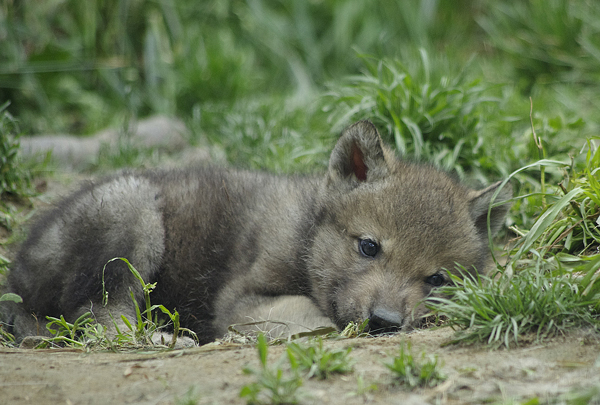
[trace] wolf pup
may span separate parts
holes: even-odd
[[[8,276],[8,290],[22,296],[23,304],[5,303],[2,313],[17,339],[44,332],[45,317],[64,315],[70,322],[90,309],[99,322],[110,327],[122,315],[136,319],[129,291],[133,289],[141,307],[143,299],[139,283],[120,260],[107,264],[103,281],[109,294],[107,306],[102,303],[102,269],[111,258],[125,257],[134,265],[146,282],[157,282],[151,301],[179,311],[182,326],[197,332],[201,344],[223,336],[230,325],[262,320],[272,321],[271,328],[283,324],[282,333],[289,334],[325,326],[345,327],[349,322],[368,319],[370,332],[408,330],[426,311],[421,302],[449,280],[445,269],[456,272],[457,263],[472,271],[485,271],[489,258],[487,239],[488,206],[499,182],[481,191],[470,190],[431,166],[416,164],[397,159],[390,148],[384,146],[375,126],[366,120],[345,128],[332,153],[325,177],[286,177],[222,168],[127,173],[85,186],[61,202],[34,224]],[[490,221],[493,234],[502,226],[509,204],[492,207]],[[507,201],[512,195],[507,187],[500,192],[496,201]]]

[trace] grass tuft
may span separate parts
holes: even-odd
[[[440,371],[437,357],[433,356],[427,356],[425,352],[421,353],[420,359],[415,359],[411,351],[411,347],[410,343],[406,344],[403,342],[400,346],[398,355],[394,357],[391,363],[385,363],[386,367],[393,372],[395,384],[403,385],[410,388],[423,387],[433,387],[443,382],[446,378]]]
[[[349,355],[352,350],[351,348],[336,350],[327,349],[323,347],[323,338],[313,339],[308,345],[294,342],[287,343],[287,353],[292,369],[298,368],[307,372],[306,378],[328,379],[332,374],[347,374],[353,370],[353,363],[350,359]]]
[[[577,328],[589,328],[600,332],[600,256],[597,252],[600,245],[600,234],[597,228],[600,210],[600,183],[597,178],[600,167],[600,154],[592,142],[588,141],[582,153],[584,160],[582,167],[569,173],[559,185],[548,185],[547,193],[537,193],[533,195],[522,195],[517,199],[535,198],[535,205],[540,211],[527,230],[515,226],[511,228],[518,236],[510,245],[510,258],[490,277],[482,276],[477,279],[452,277],[455,285],[444,287],[440,290],[452,298],[431,298],[431,307],[435,312],[448,318],[446,324],[458,330],[455,341],[468,343],[483,342],[495,346],[512,346],[531,335],[538,341]],[[572,164],[543,160],[522,168],[515,173],[544,165],[548,167],[562,166],[568,168]]]
[[[483,105],[499,100],[485,94],[486,87],[470,74],[468,66],[461,69],[454,68],[448,60],[440,57],[432,58],[425,49],[419,49],[418,54],[408,53],[402,58],[380,60],[367,57],[362,57],[365,67],[364,75],[348,77],[344,85],[331,85],[328,97],[330,101],[325,108],[336,132],[349,123],[361,119],[370,119],[384,129],[383,136],[391,136],[401,154],[432,162],[448,170],[456,171],[460,176],[478,169],[478,160],[486,151],[479,130]]]
[[[267,340],[263,334],[259,334],[257,344],[260,366],[258,370],[247,368],[243,369],[244,373],[255,375],[257,380],[250,384],[244,386],[240,392],[240,397],[246,397],[248,404],[293,404],[298,403],[297,389],[302,385],[302,380],[297,373],[297,369],[293,368],[290,374],[285,374],[280,365],[281,361],[274,367],[270,367],[267,363],[268,349]]]

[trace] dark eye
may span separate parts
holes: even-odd
[[[433,285],[431,286],[437,287],[441,286],[445,281],[444,277],[441,274],[437,273],[427,278],[426,281],[427,283]]]
[[[379,246],[377,243],[370,239],[359,239],[359,249],[361,254],[366,257],[373,257],[377,254],[379,250]]]

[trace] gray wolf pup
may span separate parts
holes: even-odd
[[[158,283],[151,300],[180,313],[182,326],[197,332],[201,344],[223,336],[229,325],[261,320],[273,321],[272,328],[284,323],[281,333],[288,334],[324,326],[345,327],[349,322],[369,319],[368,326],[371,332],[407,330],[427,311],[421,302],[449,280],[445,269],[456,272],[456,262],[471,271],[485,271],[489,258],[487,243],[488,206],[499,182],[481,191],[470,190],[434,167],[400,160],[384,145],[375,127],[366,120],[345,128],[331,155],[327,173],[321,177],[287,177],[222,168],[207,167],[185,170],[126,173],[84,186],[35,222],[8,275],[7,290],[22,296],[23,304],[7,303],[2,308],[4,323],[9,324],[17,339],[44,332],[45,316],[62,316],[71,321],[91,309],[97,320],[110,328],[122,314],[133,320],[135,315],[130,295],[131,288],[142,305],[142,289],[121,261],[112,261],[106,268],[105,283],[109,296],[108,305],[102,306],[102,268],[111,258],[125,257],[137,268],[145,281]],[[509,204],[491,209],[491,230],[493,234],[502,226]],[[501,191],[496,201],[510,200],[512,192],[507,188]]]

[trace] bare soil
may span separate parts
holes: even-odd
[[[305,379],[301,391],[301,404],[362,404],[366,403],[409,404],[439,403],[444,404],[477,404],[495,402],[505,403],[512,399],[523,400],[538,397],[541,403],[600,384],[600,375],[597,363],[600,343],[581,334],[553,339],[542,344],[531,344],[509,350],[491,350],[482,346],[461,347],[451,345],[442,347],[453,335],[449,328],[424,330],[389,337],[361,338],[325,341],[325,346],[333,348],[352,347],[351,357],[356,361],[353,374],[335,376],[325,380]],[[186,398],[186,393],[193,392],[198,404],[237,404],[246,402],[238,396],[241,388],[255,380],[255,376],[243,374],[242,369],[247,366],[259,368],[257,350],[250,346],[210,344],[202,347],[172,351],[115,353],[103,352],[87,352],[71,349],[29,350],[0,348],[0,402],[15,404],[61,403],[66,404],[175,404]],[[393,384],[393,376],[383,363],[391,361],[403,341],[410,342],[415,356],[424,351],[438,356],[448,380],[434,388],[409,390]],[[269,347],[269,364],[274,364],[284,351],[284,346]],[[357,392],[357,380],[360,376],[366,385],[375,383],[378,389],[366,392]]]

